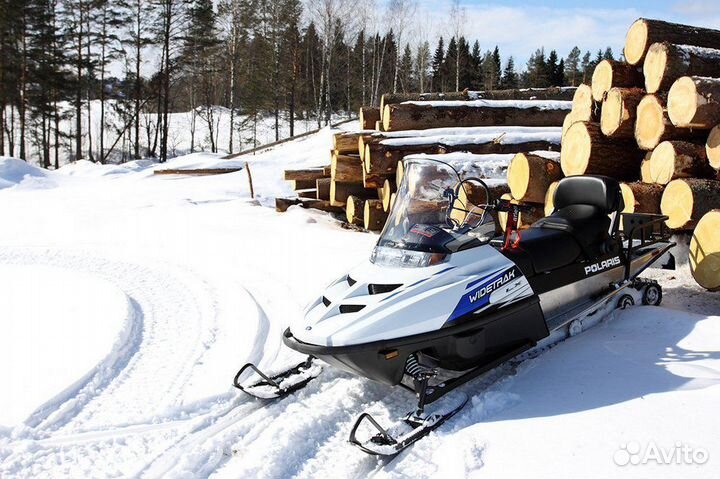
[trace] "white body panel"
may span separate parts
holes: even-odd
[[[440,329],[460,306],[461,300],[465,303],[463,311],[469,307],[477,313],[499,303],[508,304],[533,295],[529,284],[512,262],[490,245],[486,245],[451,254],[446,262],[433,266],[416,268],[379,266],[367,261],[351,271],[348,276],[356,282],[351,285],[344,276],[327,288],[323,295],[331,303],[326,306],[321,297],[308,307],[304,318],[291,325],[291,330],[296,339],[304,343],[326,346],[343,346],[404,337]],[[390,285],[401,285],[392,291],[379,294],[369,294],[369,284]],[[363,305],[363,309],[357,312],[340,312],[340,305]],[[476,309],[478,297],[486,305]],[[489,286],[478,280],[483,278],[491,280]]]

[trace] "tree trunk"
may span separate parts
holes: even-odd
[[[359,226],[364,226],[364,208],[365,200],[352,195],[347,197],[346,210],[346,214],[347,222]]]
[[[330,200],[330,188],[331,178],[320,178],[316,180],[316,198],[320,200]]]
[[[534,203],[543,203],[547,190],[552,183],[560,180],[563,176],[559,161],[527,153],[519,153],[514,156],[509,165],[507,172],[507,178],[509,187],[513,198],[520,201]]]
[[[365,106],[360,108],[359,116],[360,128],[364,130],[372,130],[376,128],[376,123],[380,118],[380,112],[379,108]]]
[[[720,124],[712,129],[707,139],[706,146],[706,153],[710,166],[716,170],[720,170]]]
[[[645,58],[643,68],[645,79],[645,88],[648,93],[654,93],[658,91],[667,91],[677,79],[683,76],[720,77],[720,50],[700,48],[683,45],[678,45],[666,42],[652,44],[649,49]]]
[[[657,95],[647,95],[639,102],[637,110],[637,116],[635,126],[635,138],[639,147],[646,150],[652,150],[661,142],[667,140],[688,140],[697,139],[702,133],[689,129],[678,128],[673,125],[670,119],[662,101]]]
[[[662,185],[639,182],[633,182],[631,183],[620,183],[624,204],[623,212],[630,213],[660,214],[660,203],[664,188]]]
[[[360,198],[377,198],[377,190],[367,189],[362,184],[354,183],[342,183],[334,181],[331,181],[330,188],[330,203],[334,206],[342,206],[346,204],[348,196],[356,196]]]
[[[718,97],[720,93],[720,78],[692,77],[684,76],[674,82],[668,94],[668,114],[673,124],[679,127],[687,127],[699,129],[710,129],[720,123],[720,101]]]
[[[600,117],[600,104],[596,102],[593,98],[591,87],[582,83],[575,91],[572,101],[572,109],[570,113],[573,121],[578,121],[591,122],[598,121]]]
[[[704,288],[712,291],[716,291],[720,290],[720,235],[717,234],[720,229],[720,210],[714,210],[704,214],[697,224],[690,242],[689,251],[689,261],[691,273],[698,284]]]
[[[468,104],[452,104],[433,106],[408,103],[387,105],[383,113],[383,130],[390,131],[451,127],[490,126],[561,126],[568,111],[565,105],[543,101],[534,102],[529,101],[521,107],[506,106],[490,101],[482,100],[478,102],[465,102]]]
[[[613,87],[628,88],[643,87],[643,76],[636,66],[630,65],[622,61],[612,60],[603,60],[595,67],[592,78],[592,97],[597,102],[603,102],[605,95]]]
[[[333,152],[331,159],[331,177],[334,181],[343,182],[361,183],[363,178],[363,166],[361,161],[359,155],[344,155]]]
[[[640,18],[631,25],[626,37],[624,55],[627,62],[632,65],[638,65],[643,61],[648,50],[653,43],[666,41],[671,43],[712,48],[720,48],[720,31],[716,30],[672,23],[663,21]]]
[[[641,163],[645,154],[632,142],[627,140],[614,140],[602,135],[598,123],[576,122],[568,130],[564,139],[561,154],[561,164],[563,172],[566,176],[589,174],[605,175],[624,180],[633,180],[639,177]]]
[[[384,226],[388,215],[383,208],[383,204],[380,200],[370,199],[365,202],[364,209],[364,229],[372,231],[380,231]]]
[[[661,202],[661,208],[662,214],[668,216],[667,226],[674,229],[692,229],[700,218],[710,210],[720,208],[720,181],[705,179],[677,179],[670,182],[665,189]]]
[[[704,145],[680,141],[664,141],[653,151],[650,160],[650,176],[654,183],[665,185],[676,178],[713,178],[715,174],[714,170],[709,166]]]
[[[644,91],[640,88],[623,88],[613,87],[606,94],[602,106],[600,123],[603,134],[612,138],[633,139],[634,135],[637,107],[644,96]]]

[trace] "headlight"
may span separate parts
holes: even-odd
[[[439,253],[431,253],[408,250],[398,249],[380,246],[376,246],[371,254],[370,261],[375,264],[382,266],[401,267],[424,267],[431,266],[445,262],[448,256],[447,254]]]

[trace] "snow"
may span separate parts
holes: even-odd
[[[496,142],[500,144],[515,144],[536,141],[544,141],[560,145],[562,132],[560,127],[551,129],[540,129],[533,131],[510,132],[499,129],[478,134],[464,135],[448,135],[390,138],[381,141],[381,144],[392,146],[407,146],[421,144],[437,143],[450,146],[470,144],[479,144],[492,142]]]
[[[363,455],[345,441],[356,415],[367,410],[385,424],[414,408],[414,395],[325,367],[322,375],[293,396],[272,403],[249,399],[230,386],[236,370],[249,360],[273,374],[304,359],[281,345],[281,332],[326,285],[368,256],[378,236],[344,229],[328,213],[292,208],[281,215],[269,207],[274,196],[290,194],[282,170],[327,164],[332,131],[324,131],[247,157],[258,198],[249,198],[246,171],[202,177],[153,175],[153,162],[137,162],[120,168],[79,162],[48,173],[5,158],[0,163],[0,209],[4,226],[0,231],[0,280],[3,347],[3,410],[0,422],[0,477],[384,477],[388,478],[461,477],[598,477],[715,477],[720,473],[717,405],[720,400],[720,295],[702,291],[692,280],[680,248],[678,272],[652,271],[647,274],[663,281],[664,308],[636,307],[614,313],[605,322],[513,368],[506,367],[462,387],[471,402],[445,425],[390,462]],[[616,465],[613,461],[629,443],[668,449],[677,443],[708,452],[705,464]],[[177,162],[220,161],[210,156],[179,158]],[[21,347],[31,333],[43,347]]]
[[[403,104],[411,104],[419,106],[440,107],[452,108],[457,107],[484,108],[516,108],[521,109],[536,108],[542,110],[570,110],[572,107],[572,101],[551,100],[491,100],[479,99],[464,101],[464,100],[432,101],[413,101],[403,102]]]
[[[434,137],[439,136],[472,136],[493,135],[498,136],[504,133],[537,133],[548,132],[555,133],[559,127],[537,127],[515,126],[498,127],[496,126],[486,126],[484,127],[452,127],[436,128],[421,130],[405,130],[385,132],[380,132],[374,131],[370,133],[375,136],[383,138],[404,138],[428,136]]]

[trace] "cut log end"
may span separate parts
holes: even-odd
[[[720,210],[714,210],[705,214],[698,223],[693,233],[689,249],[689,261],[691,272],[697,283],[701,286],[711,291],[716,291],[720,290],[720,236],[717,231],[720,231]]]
[[[668,61],[668,49],[666,43],[654,43],[649,48],[643,64],[643,71],[645,79],[645,88],[648,93],[655,93],[660,90],[664,78],[666,73],[666,69]]]
[[[693,228],[702,215],[711,210],[720,207],[720,181],[704,179],[675,179],[668,184],[662,196],[661,207],[662,214],[668,216],[667,226],[674,229],[689,229]]]
[[[624,203],[623,213],[635,213],[656,214],[660,214],[660,203],[664,188],[660,185],[637,182],[631,183],[621,183],[620,185]]]
[[[650,160],[650,176],[653,182],[663,185],[668,184],[671,180],[679,178],[711,178],[713,174],[712,170],[708,167],[705,149],[702,145],[681,141],[663,141],[653,151]]]
[[[620,91],[616,89],[612,89],[606,93],[607,95],[603,104],[601,116],[601,129],[603,133],[608,136],[612,136],[620,127],[623,121],[623,99]]]
[[[638,104],[635,128],[635,137],[638,144],[642,149],[652,150],[658,145],[665,132],[665,123],[663,106],[657,97],[653,95],[646,95]]]
[[[591,84],[592,96],[595,101],[599,102],[603,101],[606,92],[610,90],[613,84],[613,71],[612,64],[606,60],[602,60],[595,68],[592,77]]]
[[[514,156],[509,165],[507,173],[508,184],[513,198],[522,201],[537,203],[542,203],[545,198],[545,194],[550,184],[559,180],[562,176],[562,172],[559,164],[555,161],[536,155],[519,153]]]
[[[548,188],[545,196],[544,207],[544,212],[545,216],[550,216],[554,211],[554,195],[560,181],[554,181]]]
[[[595,105],[592,90],[589,85],[581,84],[575,92],[572,102],[572,114],[574,121],[592,121],[595,114]]]
[[[624,51],[624,55],[627,62],[632,65],[637,65],[643,60],[648,47],[648,29],[646,21],[642,18],[635,21],[630,27],[626,36]]]
[[[360,226],[364,226],[364,205],[365,201],[362,199],[352,195],[347,197],[346,212],[346,218],[348,223]]]
[[[653,150],[650,163],[650,176],[654,183],[665,185],[669,183],[673,178],[675,167],[675,151],[671,142],[666,141],[661,143]]]
[[[716,125],[711,131],[708,137],[706,144],[706,153],[708,160],[710,166],[716,170],[720,170],[720,125]]]
[[[563,173],[567,176],[578,175],[584,174],[587,169],[590,157],[592,141],[588,132],[586,124],[582,122],[575,122],[568,130],[564,138],[561,153],[561,161]]]
[[[684,127],[690,126],[697,112],[697,97],[698,95],[695,83],[691,77],[682,77],[673,83],[668,94],[668,114],[673,124],[677,126]]]
[[[382,229],[388,216],[384,209],[381,201],[372,199],[366,201],[364,207],[364,228],[371,231],[378,231]]]

